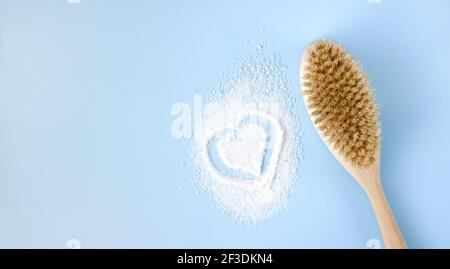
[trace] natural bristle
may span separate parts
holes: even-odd
[[[321,133],[342,155],[354,165],[361,166],[370,166],[375,162],[380,146],[380,132],[377,108],[372,91],[368,86],[369,83],[358,63],[339,45],[333,42],[321,40],[315,43],[307,50],[303,60],[304,64],[302,78],[306,103],[314,122]]]

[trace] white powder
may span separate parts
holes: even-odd
[[[205,101],[202,116],[195,119],[197,127],[191,140],[192,148],[192,159],[195,170],[195,180],[212,195],[219,206],[242,222],[257,223],[271,216],[286,204],[300,164],[301,153],[299,121],[292,110],[293,102],[288,93],[286,77],[280,64],[280,59],[273,55],[270,59],[265,58],[261,50],[258,50],[255,56],[243,62],[235,73],[223,78]]]

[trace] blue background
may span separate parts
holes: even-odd
[[[82,0],[80,4],[70,4],[63,0],[35,1],[0,0],[0,248],[65,248],[67,239],[79,239],[82,248],[112,247],[153,248],[365,248],[368,239],[381,239],[369,202],[361,189],[331,155],[313,128],[301,99],[298,82],[299,57],[309,43],[320,38],[328,38],[340,42],[360,61],[373,83],[380,108],[383,134],[382,155],[382,178],[386,193],[409,246],[415,248],[450,248],[450,120],[450,67],[450,1],[383,1],[372,4],[365,0],[339,1],[133,1]],[[194,188],[188,168],[182,164],[188,157],[188,144],[171,136],[170,127],[174,117],[170,115],[172,104],[185,101],[192,106],[194,93],[207,95],[222,72],[231,72],[234,59],[241,60],[251,55],[254,47],[266,41],[266,54],[279,53],[287,69],[290,90],[297,103],[296,111],[302,120],[304,156],[300,173],[288,206],[266,222],[257,226],[240,225],[213,205],[212,198]]]

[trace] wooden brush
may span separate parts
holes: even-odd
[[[303,54],[300,66],[300,83],[307,109],[316,129],[331,152],[341,164],[354,178],[360,184],[367,194],[374,210],[384,241],[385,248],[408,248],[398,227],[383,191],[380,179],[380,127],[377,106],[368,81],[357,62],[339,45],[331,41],[320,40],[309,47]]]

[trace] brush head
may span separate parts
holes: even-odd
[[[320,40],[309,47],[305,52],[302,59],[302,72],[301,76],[304,98],[311,117],[317,129],[329,145],[348,162],[355,166],[362,167],[368,167],[375,163],[379,155],[381,137],[378,117],[377,106],[368,81],[359,65],[340,45],[330,41]]]

